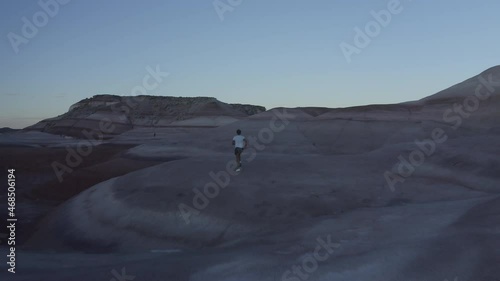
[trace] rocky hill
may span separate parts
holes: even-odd
[[[172,126],[205,127],[215,127],[233,122],[252,115],[264,112],[265,108],[260,106],[241,104],[228,104],[211,97],[181,97],[159,96],[136,96],[96,95],[91,98],[84,99],[72,105],[66,113],[54,118],[44,120],[25,129],[36,130],[50,133],[79,136],[84,129],[98,130],[100,121],[112,122],[114,126],[113,134],[120,134],[131,129],[139,127],[168,127]]]
[[[9,133],[13,132],[18,131],[17,129],[13,129],[8,127],[2,127],[4,128],[0,128],[0,133]]]

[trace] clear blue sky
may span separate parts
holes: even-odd
[[[317,106],[340,107],[378,103],[395,103],[422,98],[468,78],[500,62],[500,39],[498,35],[500,0],[468,1],[458,0],[424,1],[401,0],[402,9],[360,54],[353,55],[351,64],[347,62],[339,46],[343,42],[353,44],[356,26],[363,28],[372,18],[370,11],[387,9],[388,0],[245,0],[231,12],[224,13],[224,21],[220,20],[211,0],[104,0],[73,0],[61,6],[58,13],[26,44],[19,45],[19,54],[15,53],[7,36],[11,32],[22,36],[23,16],[31,21],[35,13],[42,10],[37,1],[19,0],[0,1],[0,33],[2,37],[0,48],[0,126],[23,127],[66,112],[70,105],[82,99],[101,93],[128,95],[133,87],[142,83],[146,66],[160,65],[161,70],[171,74],[151,95],[213,96],[224,102],[260,104],[270,108],[280,106]]]

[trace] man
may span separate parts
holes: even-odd
[[[236,131],[237,135],[233,137],[232,144],[234,145],[235,149],[234,151],[235,153],[237,165],[236,171],[239,171],[241,168],[241,154],[245,147],[246,148],[248,144],[248,143],[244,136],[241,135],[241,130],[239,129]]]

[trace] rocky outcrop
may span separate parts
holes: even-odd
[[[253,115],[266,111],[266,108],[262,106],[258,106],[245,104],[230,104],[231,106],[239,111],[243,112],[250,116]]]
[[[260,106],[236,104],[228,104],[211,97],[179,97],[157,96],[135,96],[98,95],[79,101],[70,107],[68,112],[57,117],[44,120],[25,129],[43,131],[49,133],[80,136],[83,130],[99,130],[101,122],[112,122],[114,126],[110,135],[120,134],[135,127],[195,126],[200,127],[215,127],[233,122],[246,117],[265,111],[264,107]]]

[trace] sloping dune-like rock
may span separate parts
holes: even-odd
[[[420,103],[429,104],[449,101],[450,100],[463,99],[475,94],[479,86],[479,92],[484,94],[489,87],[492,96],[500,96],[500,91],[491,91],[492,88],[498,88],[500,85],[500,66],[496,66],[482,72],[480,74],[442,91],[428,97],[424,98],[419,101]]]

